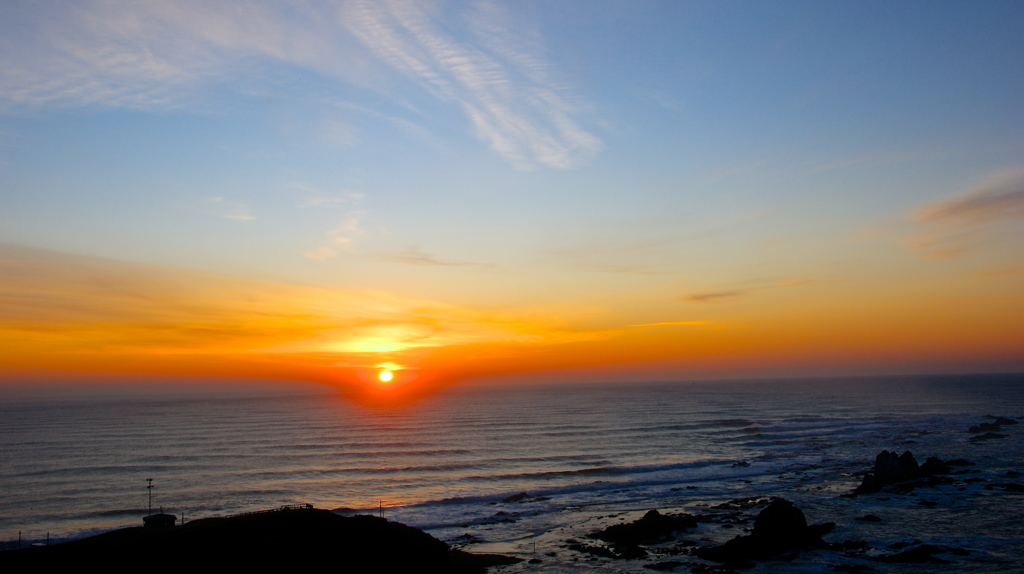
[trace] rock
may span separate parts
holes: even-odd
[[[685,514],[675,515],[669,514],[663,515],[656,510],[650,510],[640,519],[630,523],[612,525],[601,531],[589,534],[588,537],[601,540],[617,546],[632,546],[644,544],[653,544],[675,539],[673,533],[686,531],[697,526],[696,520],[691,516]]]
[[[1008,492],[1024,493],[1024,485],[1019,484],[1015,483],[1001,483],[995,484],[986,485],[985,490],[992,490],[996,488],[1001,488],[1003,491]]]
[[[991,415],[987,415],[984,417],[995,421],[995,424],[1000,425],[1014,425],[1019,424],[1017,420],[1005,417],[998,417]]]
[[[858,494],[876,492],[886,485],[905,481],[917,478],[921,475],[920,469],[916,460],[910,451],[905,451],[902,455],[898,455],[894,452],[884,450],[876,456],[873,472],[865,475],[860,486],[853,493]]]
[[[685,563],[678,561],[666,561],[664,562],[644,564],[644,568],[662,571],[667,570],[671,570]]]
[[[993,422],[984,422],[970,427],[968,431],[975,434],[992,432],[1002,430],[1000,426],[1010,426],[1018,424],[1017,420],[1005,417],[997,417],[990,415],[986,415],[986,418],[993,420]]]
[[[568,544],[567,548],[574,551],[606,558],[620,558],[621,556],[609,548],[602,546],[577,543]]]
[[[752,535],[758,537],[768,543],[773,544],[780,544],[792,539],[801,537],[806,531],[808,526],[803,512],[790,502],[782,499],[775,499],[755,518],[754,528]]]
[[[948,460],[946,464],[950,466],[973,466],[976,464],[973,462],[962,458],[958,458],[949,461]]]
[[[928,457],[925,462],[920,468],[920,474],[924,476],[929,476],[941,474],[950,474],[950,468],[948,464],[935,457]]]
[[[525,501],[532,500],[532,496],[525,492],[522,492],[517,494],[507,497],[500,502],[505,503],[516,503]]]
[[[738,536],[719,546],[696,549],[695,554],[702,558],[719,562],[734,563],[752,560],[763,560],[788,551],[816,547],[825,549],[828,545],[820,537],[833,529],[834,524],[830,523],[808,526],[803,513],[789,501],[776,497],[756,517],[753,532],[747,536]]]
[[[943,564],[948,564],[949,561],[936,557],[933,555],[945,552],[941,549],[931,544],[924,544],[895,554],[880,557],[878,561],[889,563],[918,563],[931,562]]]
[[[882,520],[881,518],[875,515],[868,514],[860,517],[856,517],[855,520],[866,522],[881,522]]]
[[[1008,435],[997,433],[991,432],[987,432],[979,435],[972,436],[970,440],[975,441],[987,440],[992,439],[1006,438]]]

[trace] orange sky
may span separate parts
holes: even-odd
[[[968,278],[974,299],[965,298],[962,286],[943,284],[882,289],[865,282],[856,289],[816,283],[774,287],[727,305],[685,304],[673,312],[663,311],[662,321],[644,322],[657,315],[656,304],[635,309],[635,322],[621,321],[622,310],[595,311],[590,301],[578,308],[474,309],[380,293],[356,292],[270,282],[188,270],[111,261],[32,249],[5,247],[0,262],[4,285],[0,308],[0,371],[5,381],[94,380],[101,375],[276,378],[330,384],[354,394],[377,388],[417,390],[493,377],[520,380],[674,380],[733,377],[1020,369],[1024,352],[1022,333],[1024,293],[1014,281]],[[385,386],[376,377],[381,370],[392,370],[396,379]]]

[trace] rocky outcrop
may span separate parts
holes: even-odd
[[[675,539],[674,532],[684,532],[689,528],[694,528],[698,525],[694,517],[684,514],[662,514],[657,510],[650,510],[640,519],[630,523],[613,525],[608,527],[601,531],[592,533],[588,537],[605,541],[614,545],[630,545],[653,544]]]
[[[1018,424],[1017,420],[1005,417],[999,417],[988,415],[986,417],[994,422],[983,422],[972,426],[967,430],[976,436],[971,437],[972,441],[987,440],[1001,438],[1008,436],[1000,433],[1002,426],[1009,426]]]
[[[901,455],[885,450],[877,454],[872,472],[867,474],[863,477],[861,485],[854,492],[858,494],[876,492],[886,485],[914,479],[918,477],[920,470],[917,462],[910,451],[906,451]]]
[[[950,466],[945,462],[935,457],[929,457],[920,468],[920,474],[924,476],[929,476],[943,474],[949,474],[951,471]]]
[[[752,560],[763,560],[790,551],[808,548],[825,548],[829,545],[822,540],[821,536],[831,531],[834,524],[828,523],[809,526],[802,511],[791,502],[780,498],[775,498],[756,517],[752,534],[745,536],[738,536],[719,546],[702,548],[693,552],[699,557],[717,562],[740,563]]]
[[[904,483],[923,478],[946,474],[950,472],[949,464],[935,457],[929,457],[924,464],[919,466],[911,451],[906,451],[901,455],[885,450],[877,454],[873,470],[863,477],[861,485],[854,490],[854,494],[865,494],[880,491],[885,485]]]
[[[518,503],[537,502],[550,500],[548,498],[539,496],[535,497],[525,492],[523,492],[507,497],[500,502],[504,503]]]

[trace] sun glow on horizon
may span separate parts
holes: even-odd
[[[378,375],[379,380],[383,383],[388,383],[392,381],[394,376],[392,372],[388,370],[381,370]]]

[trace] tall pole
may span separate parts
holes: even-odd
[[[152,484],[153,478],[147,478],[148,484],[147,488],[149,495],[148,494],[149,502],[149,507],[148,512],[151,517],[152,513],[152,489],[154,488]]]

